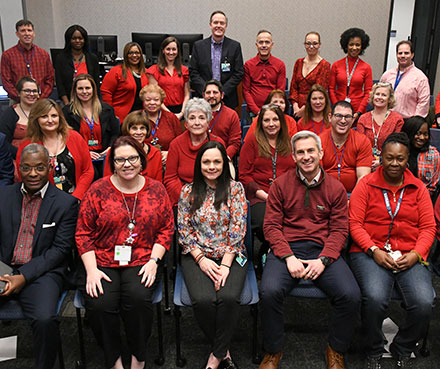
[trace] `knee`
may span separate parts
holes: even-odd
[[[366,291],[362,291],[362,307],[370,312],[381,312],[385,311],[388,307],[390,299],[390,296],[388,296],[378,289],[370,289]]]
[[[264,276],[260,287],[260,296],[261,302],[263,305],[267,304],[271,304],[276,301],[277,302],[283,302],[285,296],[283,291],[277,284],[273,283],[264,283]]]
[[[434,305],[434,298],[433,294],[429,295],[421,294],[416,296],[416,298],[414,302],[408,306],[408,309],[413,311],[413,313],[417,315],[417,319],[423,320],[424,319],[429,319],[432,313]]]
[[[58,320],[56,316],[54,315],[40,315],[32,318],[31,323],[31,324],[34,329],[41,330],[52,330],[57,328],[58,326]]]
[[[192,304],[194,309],[199,310],[206,311],[211,309],[215,306],[216,302],[216,301],[212,296],[208,295],[198,295],[200,296],[195,296],[191,298]]]

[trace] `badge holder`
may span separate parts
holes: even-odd
[[[246,256],[244,256],[240,251],[239,253],[236,257],[235,259],[240,266],[242,267],[246,264],[247,260]]]
[[[131,261],[132,245],[134,241],[137,234],[132,234],[130,231],[130,234],[125,241],[123,245],[116,245],[115,248],[114,260],[119,261],[119,265],[122,266],[127,266],[130,261]]]

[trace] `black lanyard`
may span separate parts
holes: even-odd
[[[394,220],[400,209],[401,203],[402,201],[405,188],[404,187],[401,191],[395,210],[393,215],[387,191],[384,189],[382,190],[385,202],[386,207],[391,219],[389,230],[386,242],[385,244],[388,244],[389,242]]]

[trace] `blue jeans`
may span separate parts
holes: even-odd
[[[417,263],[411,268],[401,272],[395,273],[377,264],[374,259],[363,253],[351,253],[351,267],[360,287],[362,295],[362,306],[361,310],[364,345],[366,354],[372,357],[379,357],[383,354],[384,341],[382,330],[383,321],[387,316],[387,309],[392,295],[392,291],[396,287],[402,298],[406,313],[406,320],[399,328],[398,332],[393,341],[393,350],[400,356],[409,356],[415,349],[417,342],[426,334],[431,316],[434,302],[434,293],[431,274],[427,267]]]

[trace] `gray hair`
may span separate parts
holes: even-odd
[[[188,120],[188,117],[191,112],[196,111],[201,111],[205,113],[208,122],[212,121],[212,113],[210,104],[205,100],[202,98],[193,98],[188,101],[188,102],[185,107],[184,116],[185,120]]]
[[[319,151],[321,152],[322,150],[322,145],[320,137],[315,133],[307,130],[302,130],[304,131],[297,132],[291,139],[291,143],[293,154],[295,151],[295,142],[301,139],[313,138],[315,141]]]
[[[47,149],[42,145],[37,143],[31,143],[26,146],[25,146],[23,150],[22,149],[21,158],[22,158],[27,154],[43,153],[45,156],[48,163],[49,161],[49,153]]]

